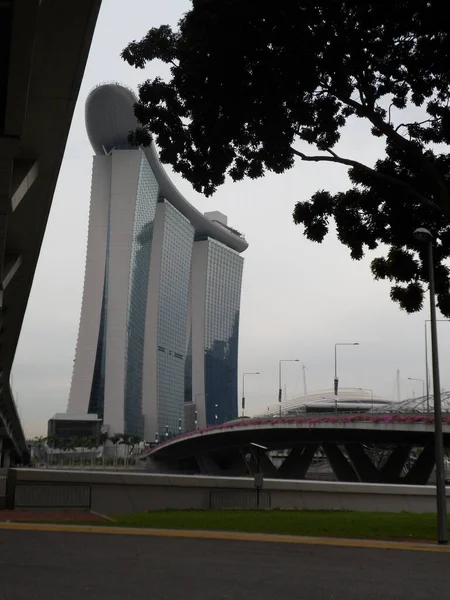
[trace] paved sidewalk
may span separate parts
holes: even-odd
[[[60,509],[58,510],[0,510],[0,523],[5,522],[33,522],[37,523],[48,522],[83,523],[91,523],[110,521],[104,517],[87,511],[68,509]]]

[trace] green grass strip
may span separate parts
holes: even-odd
[[[184,511],[171,510],[169,511],[155,511],[124,515],[110,515],[118,526],[128,527],[241,532],[309,536],[319,536],[376,539],[393,539],[434,540],[436,536],[436,515],[425,513],[420,514],[406,513],[374,513],[338,511],[226,510]],[[109,522],[104,524],[113,525]]]

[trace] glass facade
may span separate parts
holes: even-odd
[[[243,259],[238,253],[224,245],[212,239],[208,239],[208,255],[206,279],[205,334],[205,374],[206,420],[207,425],[213,425],[217,422],[222,423],[237,418],[238,414],[238,392],[237,388],[238,368],[238,351],[239,317],[241,286],[243,267]]]
[[[94,89],[87,99],[85,116],[89,139],[97,157],[102,157],[98,167],[94,164],[85,282],[78,340],[68,407],[70,414],[96,413],[111,432],[150,436],[147,441],[174,435],[184,430],[185,407],[188,421],[192,421],[198,399],[202,425],[204,421],[203,401],[206,405],[207,425],[229,420],[237,417],[237,375],[239,312],[243,260],[240,255],[248,246],[241,233],[227,226],[227,217],[216,211],[202,214],[195,210],[170,181],[161,164],[155,147],[135,148],[128,143],[129,132],[137,126],[133,110],[136,98],[133,92],[117,84],[105,84]],[[192,265],[194,245],[197,241],[195,259]],[[196,287],[191,289],[191,275]]]
[[[107,302],[106,287],[107,289],[106,275],[103,294],[99,332],[92,384],[89,402],[88,413],[97,414],[99,418],[103,419],[104,409],[105,375],[106,334]]]
[[[136,435],[142,435],[142,383],[145,325],[149,272],[154,224],[158,194],[158,183],[145,157],[142,155],[137,193],[132,242],[127,317],[127,340],[125,362],[125,374],[124,433]]]
[[[185,377],[184,392],[185,402],[193,402],[194,400],[192,396],[192,326],[189,332],[189,342],[187,350],[186,358],[185,363]]]
[[[105,267],[103,293],[99,331],[93,377],[88,408],[88,413],[97,414],[100,419],[103,419],[104,414],[105,392],[106,343],[108,302],[108,285],[109,263],[110,235],[110,206],[108,212],[108,220],[106,244]]]
[[[126,307],[126,333],[124,359],[123,400],[117,394],[113,402],[123,402],[123,421],[119,426],[123,433],[144,436],[143,398],[144,352],[146,333],[153,336],[150,342],[156,354],[156,381],[151,382],[150,397],[145,399],[156,411],[156,428],[160,440],[177,435],[184,430],[185,404],[194,406],[192,373],[193,362],[202,358],[192,355],[192,330],[187,341],[187,332],[192,255],[194,240],[207,244],[206,271],[201,273],[205,286],[204,343],[204,391],[201,395],[206,404],[206,425],[212,425],[235,419],[238,414],[237,386],[239,314],[243,260],[239,253],[209,237],[195,238],[195,229],[191,222],[169,202],[159,196],[158,182],[144,154],[142,152],[137,186],[123,202],[135,202],[134,211],[127,296],[124,303]],[[107,327],[114,329],[113,316],[108,313],[108,296],[111,278],[115,277],[114,265],[110,265],[110,239],[111,217],[109,213],[108,220],[104,284],[98,337],[88,411],[103,419],[108,401],[113,401],[105,397]],[[146,332],[150,270],[155,223],[162,238],[155,259],[161,253],[160,271],[153,282],[159,289],[156,311],[157,325],[150,328],[153,333]],[[161,224],[159,220],[159,207],[163,205]]]
[[[161,440],[168,431],[169,437],[178,434],[180,425],[184,431],[184,399],[186,338],[190,273],[194,234],[194,228],[186,218],[168,202],[164,200],[165,208],[164,229],[162,246],[157,341],[158,346],[157,359],[157,398],[158,430]]]

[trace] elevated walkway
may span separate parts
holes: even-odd
[[[0,459],[4,464],[6,455],[11,455],[12,460],[26,462],[29,456],[22,427],[10,388],[10,374],[52,201],[53,195],[92,38],[101,0],[14,0],[14,2],[0,2],[0,50],[2,57],[0,68],[0,437],[3,441]]]

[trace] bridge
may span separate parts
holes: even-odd
[[[434,420],[432,416],[421,414],[373,414],[336,415],[245,419],[188,433],[168,440],[152,448],[147,455],[149,469],[155,472],[234,476],[245,476],[259,474],[272,479],[301,479],[314,478],[309,472],[315,459],[321,457],[328,462],[337,480],[348,482],[405,484],[426,485],[435,467],[434,450]],[[444,445],[450,448],[450,414],[443,417]]]
[[[88,55],[101,0],[7,0],[0,3],[0,468],[8,466],[10,462],[26,462],[28,454],[24,433],[10,388],[10,375],[28,300],[73,114]]]

